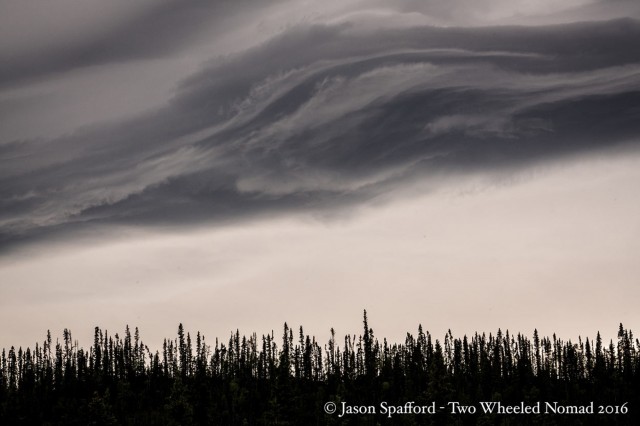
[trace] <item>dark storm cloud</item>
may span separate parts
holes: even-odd
[[[640,132],[640,22],[627,20],[538,27],[443,28],[413,27],[370,30],[355,24],[297,26],[253,49],[231,57],[215,59],[184,81],[167,107],[127,121],[88,128],[54,140],[18,141],[0,146],[0,228],[4,246],[20,238],[35,238],[51,230],[66,231],[95,224],[165,224],[178,226],[213,221],[220,223],[261,214],[274,214],[289,211],[323,211],[364,201],[410,181],[465,171],[508,167],[625,144],[635,146]]]

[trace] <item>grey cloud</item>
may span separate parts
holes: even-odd
[[[36,14],[22,6],[3,1],[2,8],[8,12],[17,7],[25,8],[17,17],[35,16],[32,20],[16,25],[12,22],[5,22],[3,26],[13,28],[12,33],[3,35],[13,43],[0,43],[0,62],[6,65],[0,69],[0,87],[4,88],[53,73],[62,73],[72,69],[117,62],[154,58],[176,53],[192,43],[204,42],[201,38],[204,32],[209,37],[221,36],[239,26],[250,24],[257,25],[261,11],[267,10],[273,4],[290,4],[292,8],[303,7],[297,1],[273,0],[256,2],[248,0],[180,0],[146,1],[134,6],[121,2],[99,6],[110,11],[102,22],[94,15],[90,22],[96,22],[96,29],[77,24],[83,16],[75,11],[78,5],[60,0],[45,6],[36,3],[28,7],[39,10]],[[420,13],[446,25],[485,24],[500,20],[491,16],[522,17],[521,21],[535,11],[528,3],[498,0],[483,2],[460,0],[446,2],[403,0],[392,3],[385,1],[365,3],[345,3],[345,11],[355,11],[376,5],[392,12]],[[560,13],[547,17],[543,15],[533,22],[564,22],[578,19],[589,20],[630,16],[640,18],[640,10],[636,2],[627,0],[600,2],[576,0]],[[40,28],[46,15],[58,17],[59,23],[51,28]],[[57,35],[46,32],[67,27],[65,38],[56,41]],[[24,27],[29,29],[30,37],[24,37]],[[503,14],[496,15],[496,10],[506,10]],[[251,14],[253,21],[246,21]],[[9,20],[13,14],[6,13]],[[71,16],[65,21],[64,15]],[[554,4],[550,2],[545,9]]]
[[[423,14],[435,19],[437,23],[444,25],[492,25],[519,24],[538,25],[585,21],[599,21],[630,17],[640,18],[640,7],[635,0],[569,0],[561,2],[550,0],[541,0],[534,2],[523,0],[485,0],[480,2],[472,0],[452,0],[444,2],[437,0],[396,0],[394,7],[406,13],[415,12]],[[381,5],[388,4],[382,0]]]
[[[598,21],[630,17],[628,18],[640,19],[640,3],[634,0],[596,0],[594,1],[588,1],[583,4],[577,4],[570,7],[566,7],[561,10],[554,13],[547,12],[531,17],[524,17],[519,21],[524,24],[534,24],[543,22],[547,24],[582,21]]]
[[[370,32],[349,24],[296,27],[260,46],[233,57],[213,60],[185,81],[167,107],[127,121],[89,128],[55,140],[22,141],[0,146],[0,243],[9,248],[15,241],[92,226],[115,224],[161,224],[179,226],[212,221],[218,223],[260,215],[299,211],[330,211],[365,201],[414,180],[461,172],[508,167],[622,145],[637,146],[640,129],[640,52],[635,47],[640,31],[640,24],[632,19],[605,22],[539,27],[447,28],[419,27]]]
[[[36,34],[41,45],[35,44],[19,50],[3,49],[0,53],[0,62],[9,66],[0,67],[0,88],[5,88],[53,73],[60,73],[79,68],[118,62],[155,58],[173,54],[196,42],[205,30],[210,37],[229,31],[236,22],[234,17],[249,8],[261,9],[276,1],[256,2],[219,0],[221,1],[199,0],[167,0],[156,2],[147,2],[142,9],[116,18],[102,29],[93,31],[82,26],[74,37],[70,37],[48,46],[47,35],[35,27],[30,30]],[[60,15],[66,14],[64,9],[50,12]]]

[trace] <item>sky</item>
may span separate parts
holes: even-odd
[[[188,331],[225,341],[232,331],[278,334],[284,322],[326,341],[332,326],[339,335],[360,333],[363,308],[377,337],[400,342],[420,324],[437,337],[503,330],[565,337],[615,335],[619,322],[634,330],[640,329],[640,149],[640,2],[623,0],[481,0],[351,0],[311,1],[99,0],[0,1],[0,245],[0,347],[30,346],[69,327],[82,345],[90,344],[94,326],[122,333],[126,324],[139,327],[143,341],[155,349],[183,323]]]

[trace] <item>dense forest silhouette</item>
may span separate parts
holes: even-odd
[[[354,425],[475,425],[640,424],[640,342],[620,323],[616,341],[603,342],[598,332],[597,338],[564,341],[556,337],[540,337],[535,330],[532,338],[500,331],[456,339],[449,330],[441,341],[419,327],[416,335],[408,333],[403,344],[376,339],[364,312],[363,333],[338,340],[333,329],[326,345],[305,333],[302,327],[293,330],[285,323],[281,335],[243,336],[235,331],[226,342],[208,342],[199,332],[192,336],[180,323],[175,339],[165,339],[162,350],[153,351],[141,341],[137,327],[132,333],[128,325],[121,336],[96,327],[93,344],[88,350],[80,347],[66,328],[61,340],[53,341],[50,331],[44,341],[33,348],[2,350],[0,382],[0,424],[85,425],[327,425],[335,424]],[[513,406],[553,403],[568,409],[569,413],[484,414],[479,403],[494,401]],[[445,406],[434,413],[385,415],[379,411],[382,401],[393,407],[412,402],[417,406]],[[340,415],[343,403],[356,407],[375,407],[376,413]],[[475,413],[452,413],[450,402],[478,408]],[[575,414],[570,411],[593,403],[595,413]],[[324,410],[332,402],[338,411],[330,415]]]

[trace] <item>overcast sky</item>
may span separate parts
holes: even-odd
[[[629,0],[485,0],[342,0],[338,1],[82,0],[0,0],[0,322],[0,347],[34,345],[50,328],[55,336],[66,326],[86,345],[95,325],[120,333],[126,324],[140,327],[143,340],[156,347],[183,322],[187,330],[225,339],[231,331],[267,333],[287,322],[325,339],[331,326],[339,333],[360,333],[362,309],[367,309],[376,335],[398,341],[420,323],[439,337],[450,327],[455,335],[501,329],[566,336],[616,334],[618,323],[640,330],[640,190],[640,2]]]

